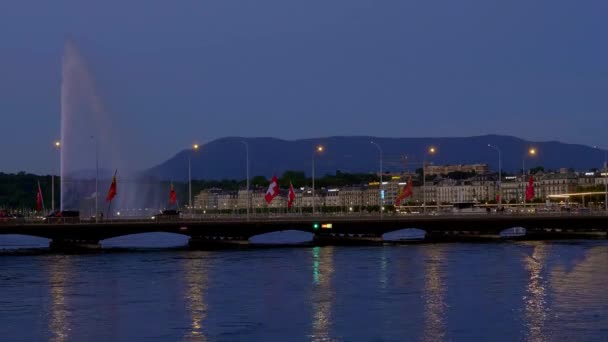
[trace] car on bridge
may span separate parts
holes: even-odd
[[[151,217],[152,220],[164,220],[162,221],[171,220],[178,220],[180,217],[180,211],[176,210],[163,210],[158,214]]]
[[[56,211],[46,216],[44,219],[45,222],[54,223],[61,223],[80,222],[80,215],[79,211],[69,210],[64,210],[62,211]]]

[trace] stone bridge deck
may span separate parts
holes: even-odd
[[[207,243],[229,242],[244,243],[253,236],[276,231],[295,230],[313,233],[317,241],[341,242],[358,241],[381,241],[383,234],[407,228],[417,228],[425,231],[427,240],[440,240],[455,236],[480,237],[497,237],[500,232],[506,229],[516,227],[524,227],[529,237],[539,237],[575,235],[583,236],[600,235],[605,237],[608,230],[608,215],[453,215],[431,216],[386,216],[382,219],[377,216],[346,216],[253,218],[248,221],[241,218],[220,218],[200,220],[117,220],[109,222],[97,223],[83,221],[54,223],[30,222],[0,224],[0,234],[16,234],[47,238],[52,240],[51,246],[57,247],[74,246],[99,246],[100,240],[127,235],[156,232],[174,233],[189,236],[192,242]]]

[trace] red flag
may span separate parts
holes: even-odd
[[[290,184],[288,196],[288,209],[292,207],[293,201],[295,200],[296,196],[292,185],[290,181]]]
[[[43,199],[40,184],[38,181],[37,198],[36,205],[36,209],[37,211],[41,211],[43,207]]]
[[[501,203],[500,194],[496,194],[496,201],[499,205]]]
[[[106,201],[108,202],[113,200],[117,193],[116,172],[115,171],[115,175],[113,177],[112,182],[110,186],[109,190],[106,197]]]
[[[169,204],[172,205],[176,203],[177,199],[176,193],[174,189],[172,182],[170,186],[169,200]]]
[[[395,204],[397,206],[401,205],[401,201],[413,195],[413,182],[411,181],[411,177],[410,175],[406,184],[402,190],[397,197]]]
[[[526,201],[529,201],[534,198],[535,194],[534,187],[534,183],[533,176],[530,176],[528,184],[526,187],[525,198]]]
[[[265,195],[265,199],[268,204],[278,195],[279,195],[280,191],[278,181],[278,180],[274,174],[269,185],[269,187]]]

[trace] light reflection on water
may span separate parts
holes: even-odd
[[[333,258],[334,248],[330,246],[325,248],[316,247],[312,248],[313,272],[313,289],[312,296],[313,314],[311,339],[314,341],[331,341],[332,311],[332,306],[334,298],[334,291],[332,288],[332,276],[334,272]]]
[[[209,252],[201,252],[192,257],[183,258],[183,266],[185,278],[185,290],[184,298],[191,322],[189,331],[186,334],[184,340],[189,341],[206,341],[204,321],[207,313],[207,305],[205,301],[209,273],[208,262]]]
[[[307,340],[322,341],[345,340],[517,340],[540,341],[560,339],[579,340],[608,340],[608,296],[604,293],[608,279],[608,241],[588,241],[563,243],[439,244],[374,247],[315,247],[210,251],[140,252],[123,251],[81,255],[0,255],[0,340],[96,341],[144,339],[154,341],[177,340],[195,341],[238,340]]]
[[[49,259],[48,269],[49,281],[49,286],[51,301],[49,320],[48,324],[51,335],[50,341],[57,342],[69,341],[70,325],[69,319],[70,317],[70,303],[68,302],[66,293],[69,285],[68,282],[73,273],[71,272],[72,262],[70,256],[56,256]]]
[[[423,339],[426,341],[440,341],[445,339],[445,319],[446,305],[445,298],[446,292],[445,279],[445,254],[443,250],[445,247],[442,245],[431,245],[423,251],[426,256],[425,268],[424,295],[424,318],[425,316]]]
[[[525,319],[527,327],[527,333],[526,340],[535,342],[549,340],[549,338],[544,331],[545,322],[547,319],[547,281],[544,274],[547,261],[547,256],[550,251],[550,246],[543,244],[535,244],[533,247],[533,254],[524,258],[525,266],[529,273],[529,280],[526,293],[523,299],[525,307]]]

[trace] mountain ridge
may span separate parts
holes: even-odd
[[[498,169],[498,155],[496,150],[489,148],[488,144],[497,146],[501,149],[503,170],[509,172],[520,171],[523,163],[526,169],[537,166],[543,166],[547,169],[572,168],[579,170],[602,167],[604,151],[586,145],[551,141],[532,141],[506,135],[489,134],[469,137],[442,137],[434,138],[414,137],[377,137],[361,135],[353,136],[336,136],[288,140],[270,137],[225,137],[213,140],[201,146],[198,151],[184,150],[180,151],[166,161],[147,170],[144,174],[162,179],[187,180],[188,172],[188,157],[192,158],[192,179],[245,179],[245,149],[243,140],[249,145],[250,159],[250,177],[261,175],[267,177],[289,170],[304,171],[307,175],[311,174],[314,146],[319,145],[325,146],[325,152],[315,155],[315,175],[333,174],[337,171],[362,173],[379,172],[379,151],[370,141],[378,143],[383,151],[383,169],[387,172],[398,172],[420,168],[424,159],[428,163],[439,164],[460,164],[487,163],[493,171]],[[537,149],[538,155],[534,157],[525,156],[529,146]],[[435,146],[438,152],[433,156],[424,154],[429,146]]]

